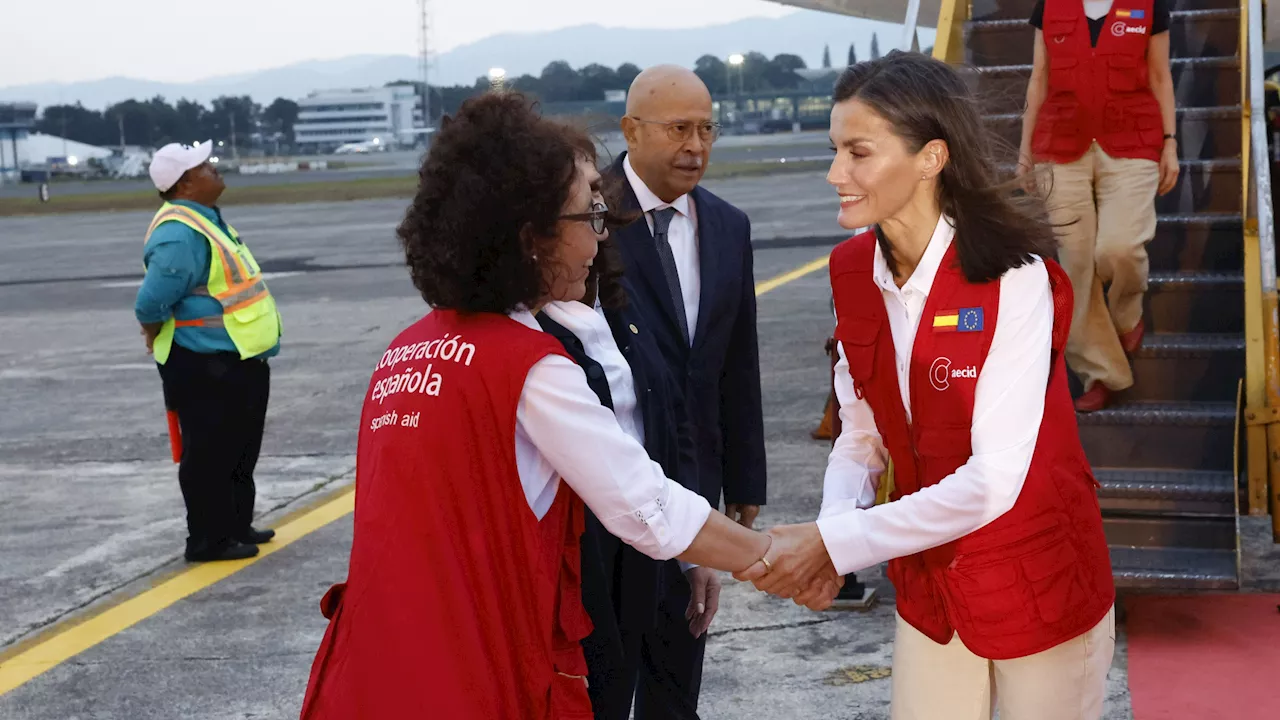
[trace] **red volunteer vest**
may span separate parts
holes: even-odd
[[[1042,422],[1027,478],[1013,509],[986,526],[959,540],[889,562],[888,575],[897,590],[897,610],[906,622],[941,645],[957,633],[971,651],[989,660],[1029,656],[1078,636],[1097,624],[1111,608],[1115,593],[1094,478],[1081,447],[1062,354],[1070,324],[1072,307],[1070,282],[1056,262],[1046,261],[1054,297],[1053,353]],[[895,350],[881,291],[873,279],[875,235],[869,231],[840,244],[831,255],[830,273],[838,318],[836,337],[843,345],[857,393],[868,402],[894,466],[894,500],[943,481],[971,457],[971,428],[975,387],[991,344],[999,312],[999,281],[972,285],[961,275],[954,243],[944,257],[928,297],[912,351],[909,378],[913,422],[908,424],[895,367]]]
[[[1105,22],[1096,48],[1091,46],[1087,20],[1081,0],[1045,0],[1043,32],[1048,68],[1048,94],[1038,114],[1033,137],[1033,154],[1040,160],[1064,164],[1080,159],[1095,139],[1106,153],[1113,158],[1160,160],[1165,139],[1160,107],[1149,85],[1147,59],[1154,0],[1116,0]]]
[[[579,641],[590,633],[591,623],[581,604],[579,539],[583,529],[582,501],[563,482],[549,512],[540,520],[531,512],[518,477],[514,445],[517,406],[528,370],[542,357],[564,352],[552,337],[503,316],[436,310],[404,331],[382,357],[372,377],[362,415],[358,449],[353,545],[347,583],[334,586],[321,602],[330,623],[314,661],[301,716],[305,720],[333,720],[401,718],[588,720],[592,715],[585,684],[586,667]]]

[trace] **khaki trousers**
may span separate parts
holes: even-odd
[[[1148,257],[1145,245],[1154,237],[1157,219],[1154,201],[1159,183],[1159,164],[1144,159],[1113,159],[1095,142],[1082,158],[1069,164],[1051,164],[1052,182],[1048,198],[1049,213],[1060,237],[1060,262],[1073,284],[1074,300],[1072,324],[1064,358],[1087,389],[1096,381],[1117,392],[1133,385],[1132,372],[1118,336],[1133,329],[1143,317],[1143,298],[1148,283]],[[1104,297],[1103,286],[1110,286]]]
[[[891,720],[989,720],[998,706],[1000,720],[1100,720],[1103,712],[1107,673],[1112,663],[1115,641],[1114,607],[1102,621],[1086,633],[1035,655],[1009,660],[990,661],[973,654],[956,635],[947,645],[938,645],[897,616],[892,675]]]

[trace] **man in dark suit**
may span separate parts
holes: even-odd
[[[643,314],[679,387],[694,446],[682,456],[679,481],[700,492],[716,508],[723,495],[727,515],[750,528],[766,498],[766,474],[750,224],[746,214],[699,186],[719,127],[712,121],[712,101],[706,86],[689,69],[662,65],[642,72],[632,84],[622,125],[628,149],[609,170],[630,210],[644,213],[642,218],[615,233],[639,313]],[[717,574],[705,568],[682,568],[673,560],[664,571],[665,588],[657,629],[645,638],[642,676],[636,699],[636,719],[695,718],[706,638],[687,618],[715,614],[721,586]]]

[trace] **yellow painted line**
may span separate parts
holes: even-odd
[[[282,549],[310,533],[352,512],[354,507],[353,486],[321,505],[276,528],[277,534],[273,541],[261,546],[259,556],[246,560],[197,564],[173,577],[78,624],[52,636],[0,663],[0,695],[4,695],[63,662],[204,588],[208,587]]]
[[[354,507],[354,485],[332,498],[276,528],[277,534],[272,542],[261,546],[259,556],[241,561],[205,563],[194,565],[144,591],[78,623],[72,624],[0,661],[0,695],[6,694],[45,672],[185,598],[238,572],[353,511]],[[826,267],[829,259],[825,255],[795,269],[756,284],[755,291],[758,296]]]
[[[755,293],[758,297],[777,288],[828,266],[830,256],[822,256],[800,267],[759,283],[755,287]]]

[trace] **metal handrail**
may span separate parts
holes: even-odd
[[[1248,22],[1248,88],[1251,108],[1250,125],[1250,143],[1254,192],[1251,216],[1256,217],[1260,244],[1261,278],[1263,292],[1277,292],[1277,274],[1273,208],[1271,202],[1271,184],[1265,94],[1265,79],[1264,46],[1262,22],[1262,0],[1249,0],[1248,16],[1255,21]]]
[[[1249,423],[1248,457],[1264,467],[1249,466],[1249,514],[1263,515],[1270,511],[1274,541],[1280,542],[1280,302],[1277,297],[1277,276],[1265,92],[1264,36],[1261,19],[1263,0],[1243,0],[1241,13],[1244,71],[1243,83],[1248,97],[1242,99],[1248,116],[1248,127],[1242,138],[1248,153],[1242,158],[1246,255],[1246,380],[1251,389],[1245,416]],[[1250,277],[1249,256],[1256,257],[1256,276]],[[1256,340],[1249,335],[1261,331]]]
[[[911,51],[913,48],[913,43],[916,35],[920,5],[920,0],[909,0],[904,21],[902,42],[899,45],[899,49],[903,51]]]

